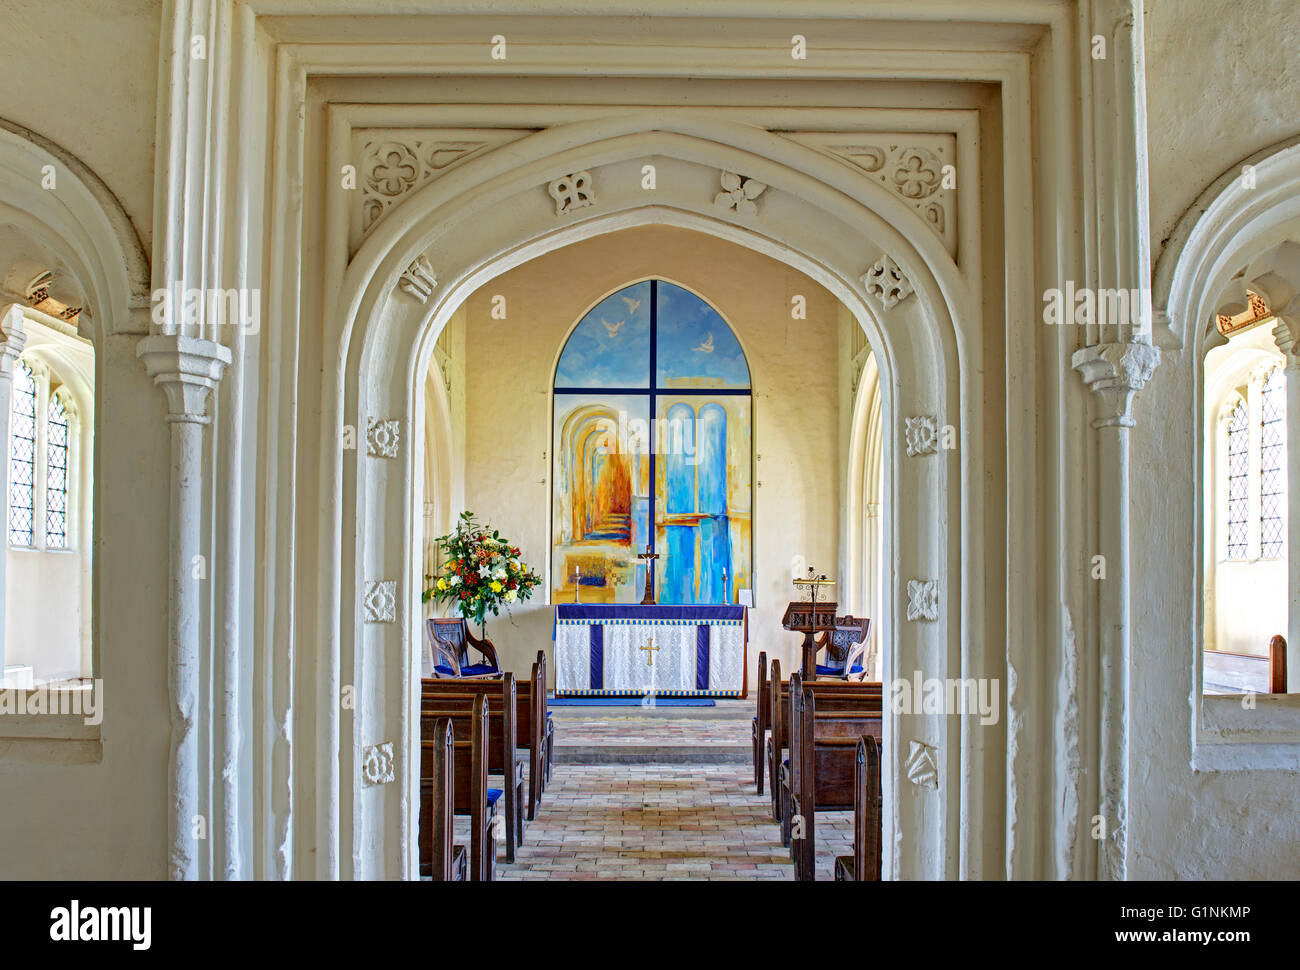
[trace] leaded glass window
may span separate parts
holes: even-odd
[[[46,549],[66,549],[68,544],[68,476],[69,432],[66,408],[60,395],[53,395],[50,400],[47,421],[46,467]]]
[[[1282,371],[1279,367],[1271,372],[1263,387],[1261,429],[1261,558],[1280,558],[1283,553],[1285,526],[1284,512],[1287,500],[1285,475],[1286,455],[1285,421],[1286,417],[1286,396],[1285,379]]]
[[[1249,430],[1246,403],[1239,399],[1229,418],[1227,436],[1228,491],[1227,500],[1228,509],[1227,522],[1228,530],[1227,559],[1247,559],[1248,535],[1248,480]]]
[[[9,541],[12,546],[33,546],[35,461],[37,431],[36,420],[37,387],[34,375],[27,365],[21,360],[14,365],[12,388],[12,407],[9,454]]]

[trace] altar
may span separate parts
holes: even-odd
[[[556,606],[555,639],[556,697],[643,696],[649,694],[667,697],[745,697],[747,633],[746,607],[725,605],[607,605],[565,604]]]

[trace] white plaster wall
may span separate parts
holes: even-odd
[[[732,324],[748,357],[755,397],[754,575],[756,608],[750,613],[750,685],[755,683],[758,654],[764,649],[789,671],[799,639],[780,628],[780,614],[795,594],[790,582],[791,557],[798,555],[833,576],[838,556],[839,489],[837,368],[837,301],[819,285],[783,264],[705,235],[664,227],[645,227],[583,242],[530,262],[493,281],[467,300],[468,385],[465,501],[473,511],[520,545],[525,559],[535,570],[545,571],[550,549],[550,394],[555,360],[570,329],[593,302],[634,279],[655,275],[671,279],[703,295]],[[507,668],[526,672],[538,649],[551,647],[553,611],[542,592],[515,610],[513,618],[489,619],[488,632]],[[790,319],[791,296],[806,295],[809,317],[798,321]],[[496,293],[507,297],[507,320],[490,319],[490,299]]]
[[[168,541],[167,523],[169,450],[164,398],[143,373],[132,338],[114,336],[97,353],[100,396],[96,431],[100,493],[96,498],[99,539],[98,673],[103,680],[103,720],[97,742],[0,738],[0,831],[22,836],[0,839],[0,879],[90,878],[163,879],[165,875],[168,738],[166,629]]]
[[[1153,256],[1158,257],[1178,218],[1219,174],[1251,154],[1299,133],[1300,75],[1294,68],[1294,51],[1300,31],[1300,12],[1293,0],[1146,0],[1145,28],[1150,171],[1150,209]]]
[[[122,204],[148,248],[152,224],[154,147],[160,26],[163,0],[113,0],[89,3],[84,0],[6,0],[0,11],[0,63],[5,64],[0,89],[0,117],[34,130],[78,156],[109,186]]]
[[[1212,772],[1192,770],[1189,698],[1193,689],[1193,602],[1193,483],[1188,473],[1193,461],[1193,434],[1197,433],[1190,354],[1168,352],[1138,399],[1132,463],[1133,670],[1131,679],[1129,879],[1237,878],[1294,879],[1300,871],[1300,816],[1294,807],[1300,772],[1275,770]]]
[[[1215,623],[1213,649],[1230,652],[1264,657],[1268,656],[1270,638],[1276,634],[1285,634],[1287,623],[1288,576],[1286,560],[1259,560],[1254,562],[1219,562],[1216,567],[1216,594],[1218,608],[1215,612]]]
[[[81,638],[82,601],[81,590],[82,561],[78,550],[50,551],[9,548],[7,553],[5,631],[5,656],[7,665],[32,665],[35,680],[74,678],[82,675]]]

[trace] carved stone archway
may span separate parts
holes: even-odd
[[[949,455],[925,444],[903,449],[901,415],[958,414],[969,430],[980,427],[975,371],[962,374],[962,365],[979,357],[965,339],[977,319],[955,267],[939,239],[896,196],[815,151],[750,128],[676,121],[622,119],[552,129],[513,144],[509,153],[490,153],[416,192],[391,211],[364,243],[341,283],[346,314],[343,385],[322,402],[328,423],[366,428],[393,421],[398,441],[423,440],[423,379],[437,334],[464,299],[484,283],[517,264],[578,239],[654,222],[706,232],[789,263],[826,287],[853,313],[877,349],[886,412],[885,451],[897,456],[887,475],[885,558],[898,564],[900,578],[881,618],[887,669],[944,679],[971,663],[960,622],[965,589],[959,555],[964,524],[960,481],[982,482],[976,449]],[[419,557],[411,546],[422,507],[423,470],[413,449],[389,450],[372,441],[355,453],[343,452],[337,480],[340,502],[325,545],[340,550],[319,587],[340,589],[339,678],[357,687],[353,724],[338,723],[340,784],[344,797],[339,833],[342,843],[369,847],[342,874],[361,877],[414,875],[418,766],[416,719]],[[912,712],[888,717],[885,736],[894,769],[886,783],[886,824],[893,837],[886,870],[897,877],[954,877],[964,842],[999,838],[971,815],[959,823],[965,745],[954,720]],[[740,217],[713,204],[719,173],[739,171],[766,185],[758,212]],[[599,201],[571,214],[551,208],[548,184],[581,171]],[[635,181],[619,178],[654,157],[661,187],[649,206]],[[883,252],[899,285],[883,299],[877,287]],[[991,771],[980,783],[1002,787],[1001,773]]]

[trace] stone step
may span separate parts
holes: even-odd
[[[663,764],[746,764],[752,761],[752,751],[749,745],[720,744],[714,745],[647,745],[633,744],[565,745],[557,743],[554,750],[554,764],[559,765]]]

